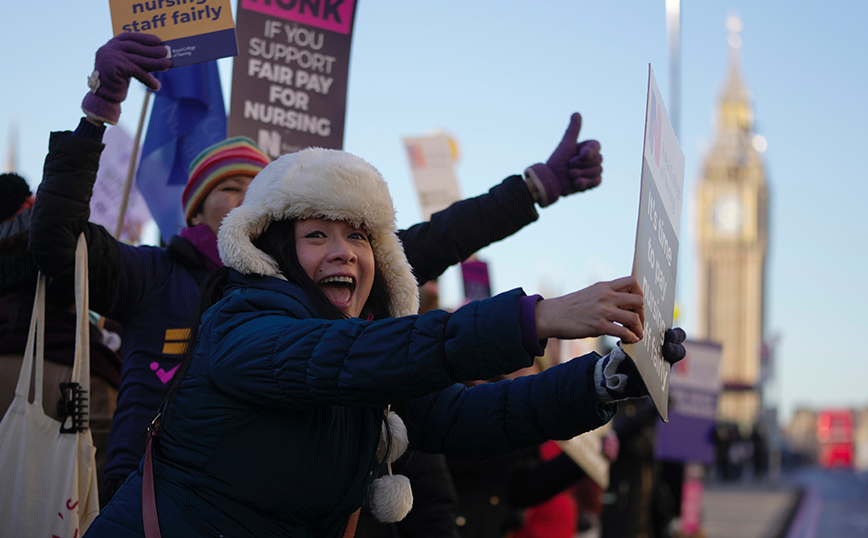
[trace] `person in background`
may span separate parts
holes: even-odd
[[[153,417],[180,362],[199,285],[213,269],[223,266],[216,249],[216,234],[223,216],[241,201],[251,177],[269,161],[251,141],[239,137],[207,149],[192,165],[190,178],[182,200],[188,227],[170,239],[166,248],[134,247],[117,242],[105,229],[88,222],[90,198],[98,166],[105,124],[117,124],[131,78],[136,78],[154,91],[161,84],[149,73],[170,67],[161,39],[146,33],[122,33],[109,40],[96,54],[94,74],[89,79],[90,90],[81,104],[85,115],[74,132],[56,132],[51,135],[43,180],[36,199],[32,243],[34,259],[42,271],[59,281],[71,279],[75,237],[84,231],[89,244],[91,308],[117,318],[125,327],[124,365],[117,413],[111,439],[106,479],[101,483],[100,500],[107,502],[122,482],[136,468],[144,449],[144,432]],[[595,187],[600,183],[602,168],[598,141],[577,142],[582,117],[573,113],[566,133],[548,161],[530,166],[524,176],[512,175],[483,195],[464,200],[432,216],[431,220],[399,233],[419,285],[436,278],[447,269],[487,245],[508,236],[539,218],[535,206],[546,207],[561,197]],[[440,478],[448,476],[441,462],[425,466],[429,471],[438,469]],[[415,529],[435,528],[430,519],[422,518]],[[418,510],[407,522],[411,522],[424,511]],[[449,498],[449,491],[443,491],[440,498]]]
[[[596,491],[600,496],[600,488],[582,469],[576,483],[543,502],[530,506],[525,510],[522,524],[513,534],[513,538],[574,538],[577,532],[583,531],[583,519],[587,519],[593,508],[592,499],[588,498]],[[546,462],[565,456],[557,442],[549,441],[540,446],[539,455],[541,461]],[[611,462],[617,458],[617,436],[610,432],[602,438],[602,453]]]
[[[656,408],[649,398],[628,401],[621,405],[611,424],[619,439],[619,457],[610,468],[610,483],[601,516],[601,538],[664,538],[669,536],[668,530],[671,520],[678,515],[679,509],[669,488],[661,480],[659,463],[654,456],[655,429],[659,420]]]
[[[144,432],[166,392],[166,385],[180,362],[198,287],[212,270],[222,266],[216,246],[216,234],[221,218],[242,201],[248,183],[270,160],[247,138],[232,138],[207,149],[194,161],[182,201],[187,226],[169,240],[166,248],[128,245],[116,240],[102,227],[88,222],[89,204],[101,153],[105,123],[116,124],[132,75],[152,89],[159,89],[159,83],[149,72],[170,67],[162,42],[154,35],[125,33],[115,37],[98,51],[90,88],[81,105],[85,115],[74,132],[60,132],[51,134],[44,172],[33,209],[31,247],[36,265],[56,282],[69,282],[73,269],[75,240],[83,231],[88,243],[90,308],[121,324],[124,331],[123,351],[124,357],[115,421],[109,437],[104,479],[100,485],[101,504],[105,504],[123,480],[136,468],[143,452]]]
[[[381,462],[393,463],[407,447],[461,458],[490,457],[538,445],[548,439],[565,439],[605,424],[616,410],[615,401],[647,395],[633,363],[619,347],[604,357],[591,353],[532,376],[467,388],[458,379],[486,379],[532,365],[548,338],[572,339],[607,334],[633,344],[643,338],[644,301],[636,278],[624,277],[556,298],[527,297],[519,288],[466,306],[452,313],[437,310],[418,316],[418,287],[396,233],[394,208],[386,184],[375,168],[359,158],[337,150],[307,149],[272,161],[251,183],[243,204],[226,215],[217,237],[225,268],[215,271],[202,287],[199,327],[157,424],[157,444],[139,472],[133,473],[87,531],[86,536],[143,536],[143,514],[148,514],[148,529],[158,524],[166,536],[342,536],[353,526],[354,514],[370,499],[374,516],[385,522],[401,520],[413,504],[408,480],[390,474],[377,478]],[[405,421],[388,411],[391,403],[404,408]]]
[[[590,480],[583,469],[552,440],[539,445],[511,453],[495,459],[483,460],[451,458],[447,460],[459,498],[458,526],[461,538],[500,538],[506,536],[517,538],[571,538],[576,534],[579,523],[579,507],[574,494],[577,485],[584,480]],[[678,362],[683,356],[684,331],[679,328],[667,332],[666,341],[674,344],[664,347],[664,358],[671,363]],[[617,460],[619,443],[616,435],[609,433],[603,439],[602,452],[609,461]],[[515,379],[540,372],[540,359],[531,367],[495,378],[487,383]]]
[[[28,244],[33,198],[25,179],[14,173],[0,174],[0,417],[5,414],[14,397],[29,329],[34,301],[38,272],[28,250]],[[89,425],[96,450],[96,466],[98,477],[103,475],[107,441],[116,405],[121,365],[121,358],[117,350],[109,345],[107,335],[92,323],[90,327],[90,362]],[[75,312],[54,303],[55,289],[48,292],[45,307],[44,361],[43,370],[43,408],[48,416],[61,421],[58,405],[61,394],[59,383],[70,382],[74,358],[76,331],[76,317]]]

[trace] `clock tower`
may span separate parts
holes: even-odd
[[[722,343],[721,374],[724,388],[719,400],[718,419],[750,425],[758,418],[761,404],[761,350],[764,334],[764,295],[768,232],[768,193],[763,165],[759,154],[764,148],[764,141],[753,133],[754,120],[750,94],[743,81],[740,56],[741,36],[741,20],[731,16],[727,21],[730,51],[729,66],[719,102],[717,130],[712,148],[705,160],[697,188],[696,212],[699,260],[697,282],[699,286],[696,337]]]

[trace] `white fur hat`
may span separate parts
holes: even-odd
[[[252,241],[266,229],[270,222],[291,219],[319,218],[343,221],[357,227],[364,227],[370,235],[376,266],[383,276],[390,299],[390,314],[396,317],[417,314],[419,304],[417,284],[397,234],[395,211],[386,182],[375,168],[360,158],[342,151],[318,148],[311,148],[284,155],[267,165],[249,185],[243,204],[230,212],[222,222],[218,235],[218,246],[223,264],[242,273],[275,276],[279,274],[278,265],[272,257],[254,246]]]

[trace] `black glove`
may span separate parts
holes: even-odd
[[[686,338],[686,333],[681,327],[676,328],[667,329],[664,335],[664,341],[662,351],[663,358],[672,365],[674,365],[685,357],[686,351],[682,344]]]

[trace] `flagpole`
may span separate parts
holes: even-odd
[[[149,102],[151,91],[146,90],[140,117],[130,159],[127,178],[125,183],[114,236],[118,240],[120,240],[120,235],[123,228],[123,224],[133,177],[137,160],[140,141],[144,122]]]

